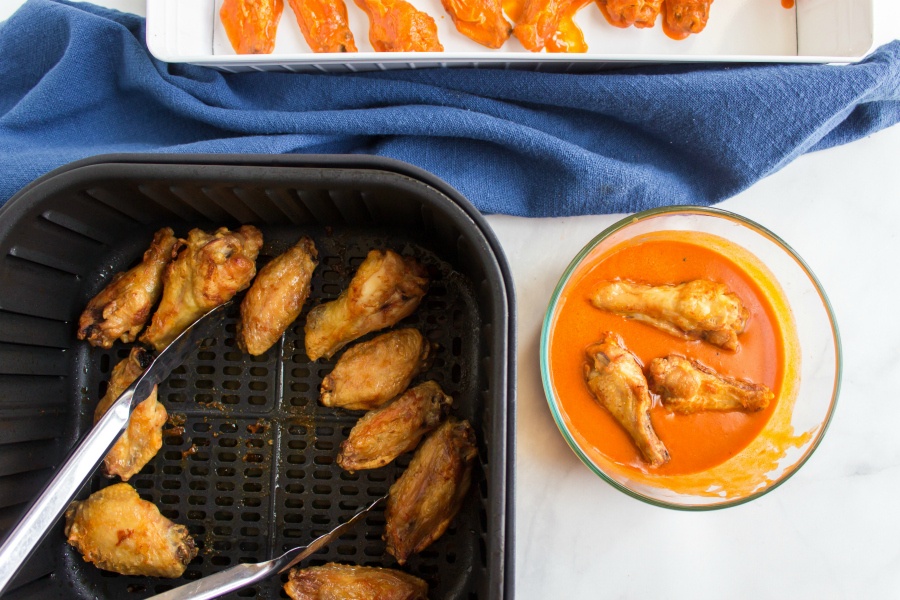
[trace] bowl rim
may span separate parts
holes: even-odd
[[[841,388],[843,362],[841,341],[836,318],[830,302],[820,282],[808,265],[793,248],[777,235],[758,223],[744,216],[720,208],[685,205],[673,205],[649,209],[628,215],[617,221],[590,240],[569,263],[560,278],[552,294],[543,320],[539,345],[541,377],[545,396],[555,423],[568,446],[592,472],[621,492],[651,505],[669,509],[695,512],[721,509],[741,505],[763,496],[777,488],[793,476],[808,460],[819,446],[832,420]],[[711,504],[679,504],[653,498],[622,485],[609,476],[583,452],[570,433],[563,419],[552,389],[549,369],[548,350],[550,329],[560,297],[576,269],[590,252],[612,234],[638,222],[662,215],[692,213],[730,220],[754,230],[784,249],[805,273],[813,284],[822,302],[830,321],[835,353],[835,371],[832,395],[823,425],[806,451],[778,480],[762,490],[737,499]]]

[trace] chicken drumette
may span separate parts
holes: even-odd
[[[664,9],[664,29],[667,35],[675,39],[684,39],[690,35],[702,32],[708,22],[712,0],[665,0]]]
[[[223,0],[219,15],[228,38],[235,52],[239,54],[268,54],[274,50],[277,30],[283,9],[283,0]]]
[[[650,380],[650,389],[661,397],[663,404],[669,409],[682,414],[690,414],[702,411],[730,411],[739,410],[751,412],[762,410],[769,405],[774,396],[767,386],[739,380],[718,373],[695,360],[690,360],[674,354],[664,358],[656,358],[649,364]]]
[[[321,566],[291,570],[284,590],[292,600],[426,600],[428,587],[424,580],[394,569],[345,565],[334,563],[328,563]]]
[[[355,0],[356,4],[366,13],[370,21],[369,40],[376,52],[439,52],[444,50],[438,38],[437,25],[432,17],[404,0]]]
[[[491,48],[498,48],[502,46],[512,33],[512,27],[503,15],[503,8],[501,0],[442,0],[442,5],[453,20],[456,28],[459,32],[482,45]]]
[[[349,27],[347,8],[343,0],[289,0],[290,5],[294,12],[302,34],[312,51],[317,53],[326,52],[357,52],[353,35]]]

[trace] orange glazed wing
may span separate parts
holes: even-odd
[[[303,37],[313,51],[317,53],[338,52],[357,52],[353,35],[349,28],[347,9],[343,0],[289,0],[290,5],[294,12]]]
[[[502,46],[512,33],[512,27],[504,17],[502,4],[501,0],[442,0],[442,5],[453,20],[457,30],[464,35],[477,42],[489,48],[498,48]]]
[[[766,408],[775,396],[765,385],[742,381],[722,375],[698,362],[675,355],[671,355],[665,358],[654,359],[649,366],[651,390],[660,396],[663,403],[669,409],[682,414],[691,414],[702,411],[733,411],[737,410],[753,412]]]
[[[404,0],[355,0],[356,4],[366,13],[370,21],[369,38],[374,50],[380,52],[408,51],[421,52],[432,52],[443,51],[443,47],[438,39],[436,23],[433,18]]]
[[[283,0],[224,0],[220,12],[220,17],[230,42],[236,53],[241,54],[265,54],[272,53],[275,45],[275,41],[278,24],[283,10]]]
[[[683,39],[692,34],[700,33],[705,27],[708,21],[712,0],[665,0],[664,8],[665,14],[663,25],[666,35],[674,39]]]
[[[597,0],[598,6],[609,23],[617,27],[624,28],[633,25],[639,28],[653,27],[656,19],[660,12],[663,0]]]
[[[355,566],[330,563],[320,566],[291,570],[284,590],[292,600],[426,600],[428,587],[425,581],[400,571],[386,568]]]

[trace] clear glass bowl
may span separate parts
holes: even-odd
[[[825,292],[807,265],[785,242],[763,227],[743,217],[719,209],[677,206],[650,210],[628,216],[605,230],[582,249],[565,270],[552,296],[543,324],[540,348],[541,373],[546,396],[555,421],[566,442],[585,465],[613,486],[629,495],[654,505],[683,510],[709,510],[742,504],[773,490],[801,467],[821,442],[835,408],[840,386],[842,362],[838,328]],[[560,404],[550,365],[550,347],[558,314],[566,309],[565,292],[572,282],[611,249],[636,238],[657,232],[672,231],[700,232],[702,237],[717,236],[744,250],[754,269],[760,269],[778,288],[786,321],[785,360],[793,365],[786,377],[774,412],[756,438],[736,455],[722,463],[699,473],[665,476],[624,467],[594,448],[590,448],[573,427],[569,416]]]

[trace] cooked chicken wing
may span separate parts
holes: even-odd
[[[646,462],[652,467],[661,466],[669,460],[669,453],[654,431],[649,414],[652,402],[648,389],[647,381],[637,360],[625,347],[623,341],[614,333],[606,332],[600,341],[586,348],[588,361],[585,365],[585,378],[589,389],[597,400],[629,434]]]
[[[242,302],[240,309],[241,317],[237,327],[237,343],[240,348],[252,355],[258,356],[264,354],[281,336],[290,324],[297,319],[309,295],[313,272],[318,263],[316,246],[309,238],[303,237],[289,250],[275,258],[261,269]]]
[[[690,360],[674,354],[667,357],[653,359],[649,365],[650,379],[650,389],[661,397],[663,404],[669,409],[682,414],[690,414],[702,411],[730,411],[739,410],[751,412],[761,410],[769,405],[774,395],[765,385],[742,381],[722,375],[695,360]]]
[[[428,589],[426,582],[416,577],[394,569],[345,565],[334,563],[329,563],[322,566],[291,570],[284,590],[292,600],[426,600]]]
[[[709,17],[712,0],[665,0],[664,8],[665,14],[663,25],[667,35],[675,39],[685,39],[688,35],[702,32],[706,25]]]
[[[343,0],[288,0],[295,14],[301,33],[313,52],[357,52],[353,35],[349,28],[347,9]]]
[[[104,459],[103,470],[108,477],[118,476],[125,482],[139,472],[156,454],[162,446],[162,428],[167,419],[167,411],[157,398],[157,388],[154,386],[152,393],[135,407],[131,414],[125,430]],[[116,365],[113,369],[106,393],[95,409],[94,422],[98,421],[132,382],[140,376],[150,359],[149,355],[140,347],[134,347],[129,356]]]
[[[180,577],[198,552],[185,526],[176,524],[162,516],[155,505],[142,499],[128,483],[118,483],[95,492],[86,500],[72,503],[66,512],[65,534],[68,542],[82,554],[85,561],[95,564],[98,568],[128,575],[141,575],[172,578]]]
[[[533,52],[541,51],[556,32],[565,7],[570,4],[570,0],[527,0],[521,17],[514,27],[513,33],[525,48]]]
[[[150,246],[144,253],[142,262],[126,272],[117,273],[103,290],[89,302],[79,320],[78,339],[88,341],[91,345],[109,349],[117,339],[127,343],[133,342],[150,316],[152,308],[159,299],[163,289],[162,280],[164,268],[172,259],[174,248],[177,240],[172,229],[164,228],[157,231]]]
[[[406,0],[355,0],[356,4],[366,13],[370,21],[369,40],[376,52],[436,52],[443,51],[443,47],[439,41],[436,23],[430,15],[417,9]]]
[[[597,0],[598,6],[609,23],[617,27],[624,28],[633,25],[639,28],[653,27],[656,19],[660,12],[663,0]]]
[[[547,52],[556,53],[583,53],[589,51],[583,33],[574,20],[576,13],[592,1],[590,0],[569,0],[562,8],[556,31],[549,39],[545,40],[545,48]]]
[[[477,454],[474,431],[469,423],[450,417],[424,440],[415,453],[408,467],[396,482],[391,486],[385,512],[386,526],[384,537],[387,550],[402,566],[411,554],[420,552],[442,535],[458,512],[471,484],[471,469]]]
[[[417,329],[408,328],[388,332],[372,339],[352,346],[341,356],[332,372],[322,380],[320,401],[324,406],[345,408],[351,410],[369,410],[379,407],[405,390],[415,376],[427,369],[431,361],[432,345]]]
[[[512,27],[503,15],[503,9],[501,0],[442,0],[442,5],[453,20],[456,28],[459,32],[473,40],[489,48],[498,48],[502,46],[512,33]]]
[[[733,351],[738,347],[738,335],[744,331],[749,313],[736,294],[732,293],[725,285],[705,280],[694,280],[680,285],[653,286],[625,281],[610,281],[602,283],[595,292],[591,302],[595,307],[646,323],[670,334],[687,339],[701,339],[711,344]]]
[[[418,306],[427,291],[428,279],[426,268],[411,258],[405,258],[390,250],[383,251],[371,250],[353,277],[348,288],[334,301],[319,305],[310,311],[305,327],[305,338],[306,352],[311,361],[323,357],[329,358],[346,344],[370,332],[391,326],[412,313]]]
[[[224,0],[219,13],[228,38],[235,52],[239,54],[268,54],[274,51],[277,29],[283,9],[283,0]]]
[[[256,272],[255,262],[263,240],[261,232],[253,226],[245,225],[233,233],[223,227],[210,235],[198,229],[190,231],[186,240],[180,240],[176,250],[176,258],[165,268],[162,298],[149,326],[142,336],[141,341],[150,344],[158,350],[165,347],[197,319],[213,308],[229,300],[238,292],[248,287]]]
[[[445,393],[435,381],[428,381],[407,391],[381,408],[367,412],[352,429],[347,440],[342,442],[337,462],[343,469],[351,472],[359,470],[379,468],[386,465],[402,454],[416,448],[423,436],[435,429],[449,412],[453,399]]]

